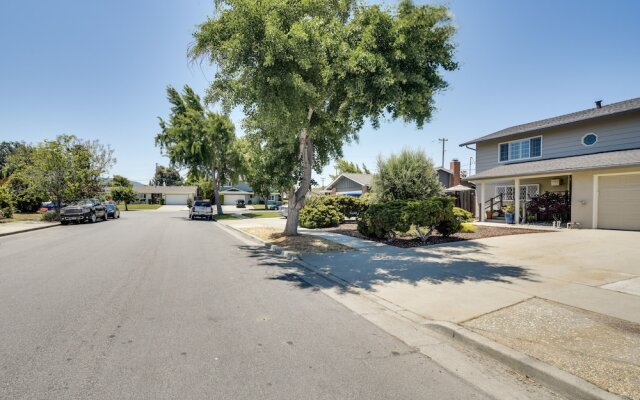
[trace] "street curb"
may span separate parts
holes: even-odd
[[[558,393],[569,398],[577,398],[587,400],[618,400],[626,398],[602,389],[581,378],[496,342],[456,324],[444,321],[434,321],[423,324],[427,328],[445,335],[461,343],[497,360],[512,369],[548,387]]]
[[[251,234],[240,229],[229,225],[223,224],[218,222],[219,226],[230,229],[244,237],[250,240],[256,241],[262,244],[268,250],[289,260],[300,260],[300,253],[286,250],[282,247],[265,241],[257,236]]]
[[[6,236],[23,233],[39,230],[50,228],[58,226],[61,226],[61,224],[52,224],[54,225],[50,225],[35,227],[26,229],[18,231],[2,233],[0,233],[0,237]]]
[[[414,318],[409,318],[414,322],[445,336],[496,360],[517,372],[531,378],[563,396],[588,400],[616,400],[625,399],[625,397],[608,392],[583,379],[496,342],[456,324],[444,321],[417,322]],[[257,237],[232,226],[224,225],[225,228],[229,228],[252,240],[262,243],[267,249],[292,261],[304,268],[329,280],[334,283],[359,294],[394,313],[404,318],[408,317],[389,307],[385,300],[361,291],[359,287],[332,274],[318,269],[302,260],[299,253],[283,251],[282,247],[268,243]]]

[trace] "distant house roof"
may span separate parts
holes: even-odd
[[[234,192],[240,194],[253,194],[253,189],[251,186],[244,182],[239,182],[239,183],[232,185],[226,185],[221,187],[220,190],[221,193],[228,192]]]
[[[600,108],[593,108],[573,113],[550,118],[510,127],[460,144],[462,146],[510,136],[525,133],[566,125],[584,121],[608,117],[634,111],[640,110],[640,97],[606,105],[604,105]]]
[[[567,173],[573,171],[617,167],[640,165],[640,149],[616,151],[543,160],[502,165],[486,170],[465,179],[465,181],[469,181],[485,179],[533,175],[553,173]]]
[[[363,186],[371,187],[372,181],[374,176],[370,174],[354,173],[342,173],[331,182],[326,188],[326,190],[331,190],[336,183],[342,178],[346,178],[359,184]]]
[[[139,185],[134,185],[133,188],[134,192],[141,194],[193,194],[197,192],[197,186],[161,186]]]

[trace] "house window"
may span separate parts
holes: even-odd
[[[526,185],[520,185],[520,197],[521,201],[528,201],[535,197],[539,195],[539,184],[530,184]],[[515,185],[500,185],[496,187],[496,196],[503,195],[503,201],[515,201]]]
[[[503,162],[520,160],[541,157],[541,144],[542,136],[503,143],[499,144],[499,161]]]
[[[582,138],[582,144],[585,146],[593,146],[597,141],[598,140],[598,136],[594,133],[586,133]]]

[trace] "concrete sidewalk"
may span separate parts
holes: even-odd
[[[29,221],[19,221],[21,222],[16,222],[0,223],[0,236],[4,236],[9,235],[52,227],[54,226],[61,225],[57,222],[51,222]]]
[[[640,264],[636,262],[640,232],[572,230],[556,233],[528,234],[499,237],[420,248],[404,249],[327,232],[305,231],[356,248],[360,252],[301,256],[306,263],[359,287],[394,305],[400,313],[409,312],[429,320],[447,321],[457,323],[493,340],[585,379],[604,389],[640,400]]]

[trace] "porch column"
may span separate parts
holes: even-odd
[[[480,188],[480,198],[479,217],[480,221],[485,221],[485,183],[481,181]]]
[[[516,177],[514,187],[515,194],[514,192],[514,199],[515,219],[515,224],[520,224],[520,179]]]

